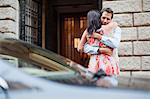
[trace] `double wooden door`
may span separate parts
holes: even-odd
[[[82,34],[86,28],[87,24],[87,21],[86,14],[77,14],[73,15],[69,14],[71,15],[67,14],[69,15],[62,15],[61,18],[61,33],[60,38],[61,36],[60,45],[61,45],[60,50],[60,54],[68,58],[73,60],[78,63],[83,64],[81,65],[87,66],[88,62],[88,58],[89,58],[86,54],[82,53],[80,53],[77,51],[77,47],[79,42],[82,35]]]

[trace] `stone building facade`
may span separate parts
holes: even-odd
[[[4,37],[10,38],[14,38],[19,39],[19,4],[18,0],[0,0],[0,38],[6,38]]]
[[[150,0],[103,0],[102,5],[104,7],[111,7],[114,11],[115,15],[114,16],[114,20],[118,22],[118,23],[122,29],[122,38],[119,50],[120,61],[120,65],[121,69],[122,70],[121,75],[134,76],[138,76],[149,75],[150,78]],[[19,39],[19,1],[17,0],[0,0],[0,38],[6,38],[4,37],[10,38],[14,38]]]

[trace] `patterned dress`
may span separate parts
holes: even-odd
[[[94,54],[96,55],[92,54],[90,57],[90,62],[89,60],[88,70],[94,73],[97,73],[99,69],[105,70],[103,71],[108,75],[118,75],[119,73],[118,61],[117,60],[114,54],[116,54],[115,51],[116,53],[116,48],[114,48],[113,51],[113,55],[111,56],[104,54]],[[92,46],[95,47],[103,47],[107,45],[105,45],[101,42],[93,37],[91,37],[87,39],[87,43]],[[104,33],[103,35],[112,37],[110,36],[113,35],[113,33]]]

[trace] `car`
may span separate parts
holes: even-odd
[[[85,73],[87,69],[80,65],[67,58],[64,57],[53,52],[42,48],[35,45],[29,44],[23,41],[14,39],[0,39],[0,69],[0,77],[3,78],[2,82],[4,82],[8,83],[9,88],[5,87],[2,86],[7,85],[0,82],[0,86],[3,90],[4,88],[4,93],[0,92],[0,99],[34,99],[32,98],[41,99],[47,99],[50,97],[58,99],[59,98],[85,98],[89,99],[103,97],[101,98],[109,99],[110,97],[113,99],[123,98],[134,99],[139,99],[143,98],[146,99],[150,98],[150,94],[149,96],[150,90],[150,79],[144,78],[121,77],[119,77],[119,86],[115,88],[108,88],[98,87],[90,80],[93,76],[93,74],[88,72],[87,78],[83,78],[80,74],[81,72]]]
[[[32,98],[39,99],[47,99],[51,98],[58,99],[65,99],[69,98],[74,99],[81,99],[85,98],[88,99],[97,98],[97,99],[101,97],[101,98],[110,99],[118,99],[122,98],[127,99],[149,99],[150,97],[149,91],[136,90],[114,89],[109,89],[93,87],[74,86],[60,83],[50,81],[40,78],[34,77],[30,75],[28,75],[20,71],[16,68],[9,65],[12,65],[9,63],[3,62],[5,61],[0,60],[0,77],[4,80],[2,85],[1,80],[0,81],[0,99],[34,99]],[[3,87],[4,83],[8,84],[9,87]]]

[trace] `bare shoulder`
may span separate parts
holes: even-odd
[[[83,35],[88,35],[88,32],[86,28],[85,31],[84,30]]]

